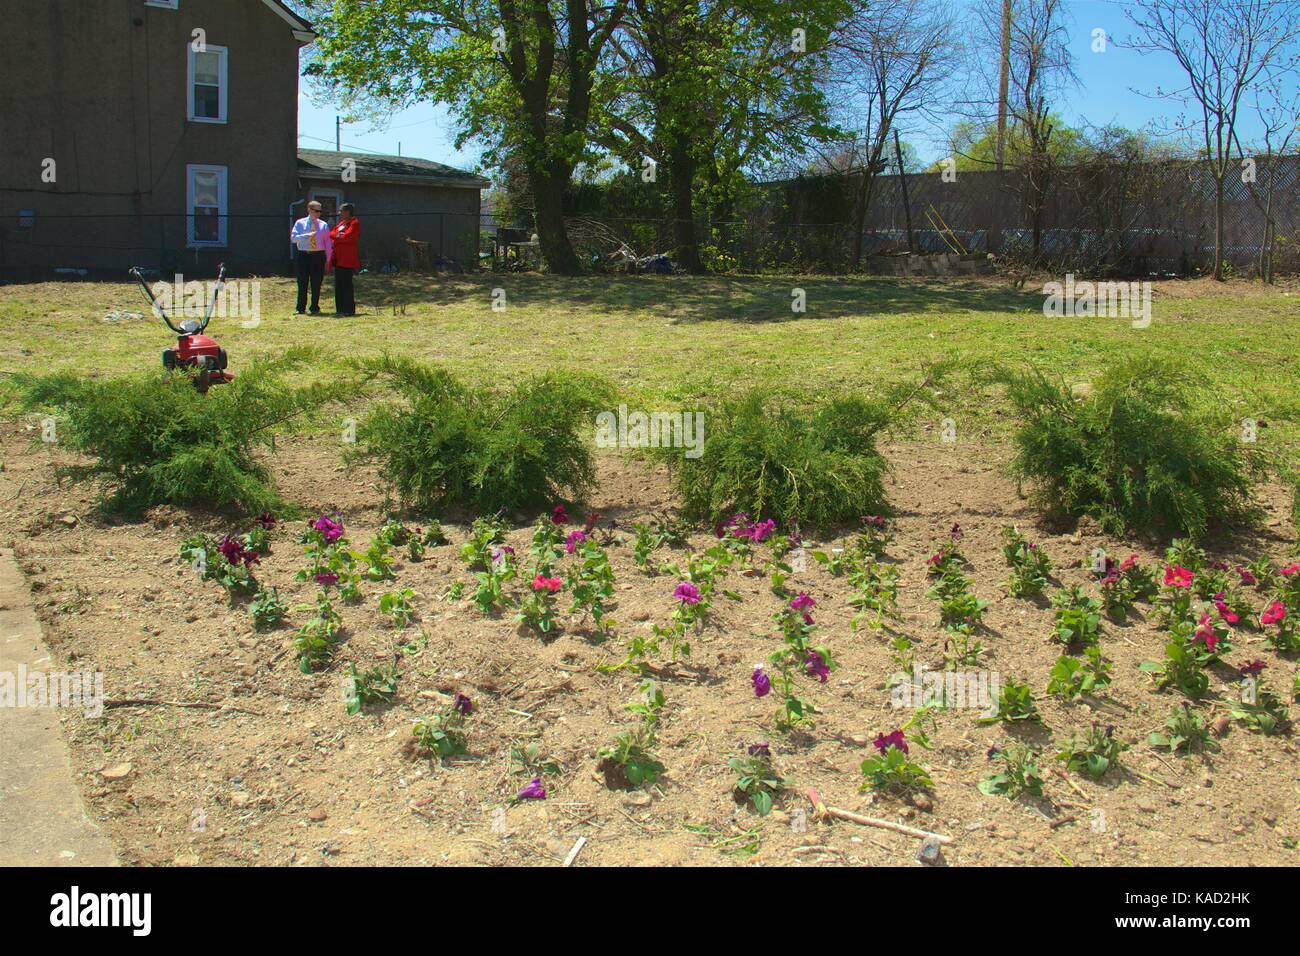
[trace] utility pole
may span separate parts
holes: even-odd
[[[341,152],[341,118],[336,115],[336,152]]]
[[[1006,127],[1007,122],[1012,8],[1012,0],[1003,0],[1001,28],[1001,50],[996,140],[995,147],[996,170],[1002,171],[1004,164]]]

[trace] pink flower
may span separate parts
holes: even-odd
[[[1164,585],[1179,588],[1189,588],[1192,582],[1193,572],[1180,566],[1172,565],[1166,567],[1164,579]]]
[[[560,579],[546,577],[539,572],[531,582],[532,587],[536,592],[546,591],[552,594],[560,590],[562,583]]]
[[[693,606],[698,604],[701,599],[701,594],[697,586],[690,582],[680,582],[674,591],[673,597],[682,602]]]
[[[1299,571],[1300,571],[1300,563],[1294,563],[1281,569],[1279,573],[1285,576],[1289,576]]]
[[[1264,612],[1261,618],[1261,625],[1268,625],[1283,620],[1286,616],[1286,608],[1280,600],[1275,600]]]
[[[927,564],[931,566],[936,566],[942,563],[946,557],[946,550],[942,548],[927,560]]]
[[[792,599],[789,606],[794,610],[798,611],[802,611],[815,606],[816,602],[804,592],[800,591],[796,597]]]
[[[873,742],[875,747],[879,750],[881,754],[885,754],[891,746],[899,750],[905,755],[909,752],[905,737],[900,728],[887,735],[881,733]]]
[[[1213,602],[1221,618],[1228,624],[1236,624],[1239,620],[1239,616],[1226,604],[1223,593],[1221,592],[1214,595]]]
[[[586,516],[585,523],[585,530],[589,535],[602,515],[597,512],[593,511]]]
[[[1199,640],[1203,641],[1208,649],[1211,653],[1215,652],[1219,639],[1218,635],[1210,621],[1208,614],[1202,616],[1194,636],[1194,641]]]
[[[1129,571],[1137,566],[1137,554],[1130,554],[1121,564],[1119,569],[1121,573]]]

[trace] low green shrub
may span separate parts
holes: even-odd
[[[612,405],[612,387],[594,376],[555,371],[532,377],[501,393],[469,388],[443,369],[389,356],[360,363],[364,373],[387,384],[398,398],[375,407],[357,428],[357,447],[345,456],[350,461],[373,461],[404,503],[431,514],[453,505],[482,513],[538,507],[562,498],[580,499],[594,483],[594,470],[588,438],[594,434],[594,413]]]
[[[784,523],[792,521],[802,528],[828,529],[867,514],[889,514],[883,480],[889,466],[876,447],[877,433],[895,422],[910,399],[922,393],[927,382],[891,390],[880,397],[839,396],[811,407],[798,406],[779,394],[760,387],[706,409],[703,447],[698,457],[686,458],[679,449],[661,448],[656,455],[669,465],[683,513],[689,518],[716,523],[739,512]]]
[[[1216,406],[1196,393],[1200,384],[1189,370],[1164,360],[1140,357],[1116,366],[1101,378],[1087,397],[1077,400],[1064,382],[1051,380],[1038,369],[996,374],[1023,420],[1015,440],[1017,453],[1012,467],[1018,479],[1031,481],[1046,508],[1059,516],[1093,516],[1109,533],[1131,531],[1199,537],[1214,523],[1250,522],[1256,515],[1250,501],[1251,478],[1259,472],[1237,440],[1227,403]]]
[[[277,358],[251,362],[231,383],[214,387],[201,396],[183,374],[139,374],[99,381],[68,374],[16,377],[25,410],[57,409],[56,433],[59,445],[93,458],[93,463],[62,468],[67,478],[98,482],[105,492],[105,506],[112,511],[135,512],[158,504],[197,505],[216,510],[239,509],[253,513],[285,509],[267,468],[254,457],[257,446],[270,446],[276,430],[299,416],[345,394],[347,383],[291,384],[286,380],[310,360],[311,350],[295,349]]]

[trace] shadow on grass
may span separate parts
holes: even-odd
[[[419,304],[446,305],[464,304],[477,298],[490,299],[493,289],[504,289],[508,304],[543,304],[556,308],[609,315],[648,312],[683,323],[716,321],[761,322],[836,318],[854,315],[963,312],[1014,313],[1041,306],[1042,295],[997,287],[985,282],[951,279],[905,280],[882,277],[850,278],[803,276],[769,277],[601,276],[566,277],[523,274],[483,276],[425,276],[405,274],[395,276],[367,275],[358,278],[358,300],[378,311]],[[806,312],[793,312],[794,289],[805,290]]]

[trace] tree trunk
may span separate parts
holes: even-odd
[[[670,199],[676,257],[680,266],[692,275],[704,274],[706,270],[700,258],[695,220],[693,210],[693,187],[697,162],[691,155],[689,147],[675,137],[669,152],[670,167],[669,173]]]
[[[1213,276],[1215,280],[1223,281],[1224,217],[1224,176],[1220,175],[1216,177],[1215,200],[1215,254]]]
[[[535,216],[542,256],[550,272],[562,275],[580,275],[583,270],[567,234],[563,212],[563,193],[568,180],[568,172],[561,170],[550,170],[540,171],[529,166],[529,178],[534,196]]]

